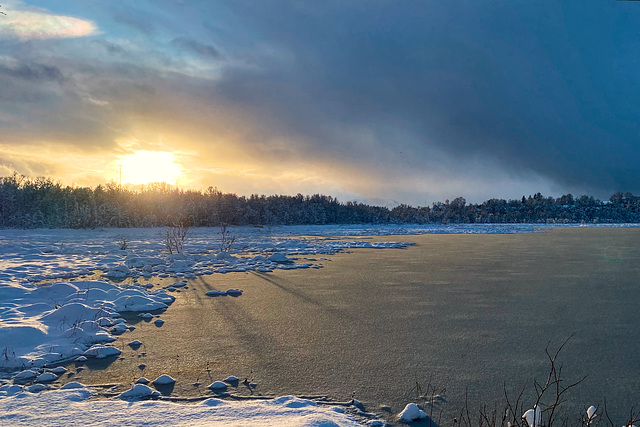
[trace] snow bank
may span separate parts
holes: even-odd
[[[103,344],[116,340],[111,334],[126,332],[127,325],[118,313],[126,311],[146,311],[166,308],[175,299],[161,290],[151,292],[139,286],[122,287],[102,281],[77,281],[38,285],[15,285],[0,284],[0,342],[3,346],[0,368],[40,367],[61,361],[76,359],[79,355],[101,358],[119,354],[119,350]],[[29,376],[34,374],[28,370],[19,375]],[[44,376],[39,382],[46,382]],[[31,379],[26,377],[19,380]]]
[[[43,425],[111,425],[144,426],[204,425],[211,426],[246,425],[281,426],[285,427],[302,426],[362,426],[355,418],[348,414],[341,408],[317,404],[311,401],[288,396],[273,400],[236,402],[210,399],[198,404],[185,405],[156,400],[146,401],[114,400],[89,400],[92,394],[90,390],[83,388],[76,388],[45,391],[38,394],[27,393],[20,386],[9,386],[11,396],[0,399],[0,425],[24,426]],[[138,384],[119,396],[125,399],[130,399],[150,396],[157,392],[145,385]]]

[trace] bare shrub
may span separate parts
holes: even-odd
[[[128,241],[125,237],[121,237],[118,241],[118,243],[120,250],[126,250],[128,247]]]
[[[166,227],[165,232],[165,236],[164,243],[170,255],[173,254],[180,254],[184,253],[184,247],[186,239],[187,239],[190,227],[184,222],[180,221]]]
[[[227,229],[227,225],[223,224],[221,227],[221,238],[220,251],[223,252],[229,252],[232,246],[236,239],[236,236],[230,234]]]

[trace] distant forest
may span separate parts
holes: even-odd
[[[163,183],[148,185],[139,190],[130,190],[111,183],[93,188],[64,186],[48,178],[30,178],[17,174],[0,178],[0,228],[90,228],[113,227],[150,227],[180,224],[191,226],[326,224],[373,223],[630,223],[640,223],[640,198],[630,193],[616,193],[607,201],[601,201],[585,195],[578,197],[568,194],[559,198],[545,197],[539,193],[513,200],[491,199],[479,204],[467,204],[463,197],[436,203],[429,207],[414,207],[403,204],[392,209],[353,202],[342,203],[333,197],[317,194],[310,196],[265,195],[238,196],[210,187],[205,192],[180,189]]]

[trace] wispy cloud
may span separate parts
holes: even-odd
[[[183,49],[191,52],[203,57],[211,59],[217,59],[220,55],[219,51],[212,46],[203,44],[195,40],[183,37],[174,38],[171,43],[179,49]]]
[[[98,27],[94,22],[69,16],[57,15],[45,9],[35,9],[27,8],[21,3],[11,3],[4,5],[4,11],[6,15],[2,17],[2,25],[0,25],[0,37],[12,38],[16,38],[24,40],[45,39],[56,39],[80,37],[91,35],[97,33]]]

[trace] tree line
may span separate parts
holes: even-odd
[[[340,203],[335,197],[318,194],[310,195],[252,195],[248,197],[222,192],[211,186],[205,191],[185,190],[162,183],[147,185],[138,190],[124,188],[113,183],[99,185],[94,188],[65,186],[49,178],[30,178],[16,173],[11,176],[0,177],[0,228],[92,228],[115,227],[151,227],[181,224],[192,226],[326,224],[375,223],[612,223],[640,223],[640,198],[630,193],[616,193],[606,202],[585,195],[575,198],[570,193],[559,198],[543,197],[540,193],[514,200],[491,199],[479,204],[469,204],[461,197],[425,207],[414,207],[403,204],[392,209],[355,202]]]

